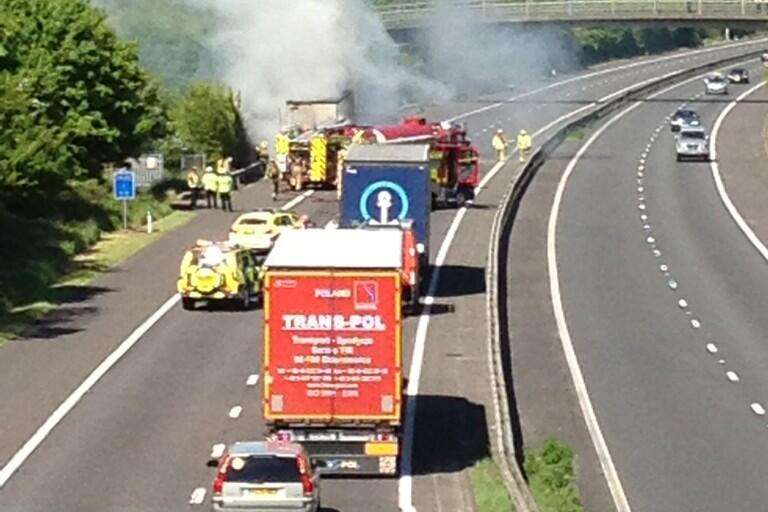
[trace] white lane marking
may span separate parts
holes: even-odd
[[[684,309],[688,307],[688,302],[684,299],[680,298],[682,299],[679,299],[678,304],[680,308]]]
[[[641,221],[647,221],[648,219],[648,215],[644,214],[641,214],[640,217]]]
[[[171,309],[180,301],[180,296],[176,294],[171,297],[158,309],[138,327],[112,352],[88,376],[57,408],[13,456],[0,471],[0,489],[4,486],[7,481],[58,424],[96,383],[138,342],[144,334],[148,331]]]
[[[402,512],[416,512],[412,500],[413,488],[412,463],[416,413],[417,413],[416,398],[418,394],[427,336],[431,316],[431,309],[437,290],[440,272],[447,256],[448,251],[463,219],[467,212],[467,207],[462,207],[457,212],[440,247],[434,263],[427,294],[424,298],[424,309],[419,317],[410,368],[408,385],[406,389],[406,412],[402,459],[402,472],[398,484],[398,506]],[[492,170],[497,170],[506,163],[502,161],[496,164]]]
[[[249,386],[254,386],[258,383],[259,375],[257,374],[252,374],[247,378],[246,385]]]
[[[721,200],[727,210],[735,222],[747,238],[767,262],[768,260],[768,249],[749,226],[731,200],[726,190],[721,177],[717,160],[717,140],[721,126],[728,114],[732,111],[736,104],[762,87],[765,83],[759,83],[743,93],[727,106],[720,114],[714,124],[711,136],[711,159],[710,166],[713,179]]]
[[[739,382],[740,379],[737,373],[733,371],[729,371],[725,373],[729,381],[734,382]]]
[[[651,230],[651,228],[650,224],[644,224],[643,227],[644,230],[649,231]]]
[[[312,189],[306,191],[293,199],[284,205],[279,209],[284,210],[288,210],[294,207],[303,201],[310,196],[314,194],[314,190]]]
[[[655,249],[654,248],[653,253],[655,257],[660,257],[661,255],[661,251],[657,249]]]
[[[765,410],[761,404],[756,402],[755,402],[750,405],[750,406],[753,412],[758,415],[761,416],[765,415]]]
[[[693,328],[697,329],[701,327],[701,322],[697,319],[693,318],[695,319],[691,319],[690,322]]]
[[[434,296],[438,283],[440,269],[443,264],[456,233],[467,211],[467,207],[458,210],[440,247],[433,266],[434,270],[431,276],[427,296],[421,301],[425,308],[420,316],[418,321],[406,395],[407,402],[405,424],[405,430],[403,438],[402,473],[398,483],[398,506],[402,512],[415,512],[412,500],[413,489],[412,468],[412,450],[416,411],[417,411],[415,398],[418,393],[421,370],[423,362],[426,341],[431,315],[431,306],[434,302]],[[554,126],[593,106],[593,103],[563,115],[559,117],[533,133],[534,138],[539,136]],[[482,179],[475,189],[476,197],[484,190],[488,183],[504,166],[509,160],[496,163]],[[516,153],[515,149],[511,152],[510,157]]]
[[[668,266],[665,264],[661,264],[659,267],[662,272],[667,272],[668,270]]]
[[[711,353],[712,354],[714,354],[718,352],[718,350],[717,346],[713,343],[708,343],[706,346],[707,351]]]
[[[569,163],[558,185],[549,218],[547,240],[547,251],[551,298],[558,329],[565,355],[584,417],[618,512],[629,512],[631,509],[597,419],[575,351],[567,325],[560,290],[556,252],[556,239],[557,223],[560,206],[568,180],[579,161],[589,148],[608,128],[640,106],[642,102],[637,102],[618,113],[592,134]],[[648,96],[647,100],[654,98],[699,79],[708,73],[704,73],[670,86]],[[654,253],[658,258],[662,253],[654,248]]]
[[[9,479],[58,424],[82,398],[158,321],[180,301],[180,297],[177,293],[169,298],[148,318],[138,327],[111,353],[98,366],[57,408],[25,443],[0,470],[0,490]],[[283,206],[282,209],[286,210],[291,208],[313,194],[314,190],[309,190]]]
[[[655,243],[655,238],[650,236],[648,237],[647,237],[646,241],[648,244],[652,244]]]
[[[219,459],[223,454],[227,446],[223,443],[219,443],[214,445],[213,445],[211,450],[210,457],[214,459]]]
[[[638,207],[640,210],[644,210],[646,209],[646,205],[642,203],[640,203],[639,202]]]
[[[638,193],[642,193],[644,192],[644,188],[643,186],[639,186],[638,188],[637,186],[637,191]]]
[[[243,409],[242,406],[236,405],[231,408],[228,414],[229,418],[234,419],[235,419],[239,418],[240,414],[241,414]]]
[[[504,102],[498,102],[446,119],[445,122],[453,122],[490,110],[503,106],[507,103],[545,91],[569,83],[640,66],[647,66],[652,67],[655,63],[663,61],[677,59],[682,61],[682,57],[678,54],[643,61],[597,71],[573,77],[550,84],[509,98]],[[725,45],[699,50],[693,51],[686,54],[699,56],[701,54],[744,46],[753,45],[760,45],[767,41],[768,39],[760,39],[756,40]],[[632,87],[642,84],[634,84]]]
[[[205,498],[206,493],[206,489],[202,487],[197,487],[199,488],[194,489],[190,496],[189,503],[191,505],[198,505],[202,504]]]
[[[678,284],[674,279],[670,279],[668,282],[668,286],[673,290],[677,289],[678,288]]]
[[[725,360],[724,359],[720,359],[719,361],[718,359],[718,364],[723,365],[725,364]]]

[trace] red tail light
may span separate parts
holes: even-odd
[[[303,491],[305,495],[309,495],[313,493],[314,489],[314,485],[309,476],[309,475],[305,474],[303,475],[302,476],[302,481]]]
[[[223,489],[223,485],[227,479],[227,469],[229,461],[229,456],[225,456],[219,466],[217,474],[212,486],[212,490],[214,495],[220,495]]]
[[[303,489],[303,493],[306,495],[311,495],[314,490],[314,485],[310,476],[309,471],[309,465],[307,460],[302,456],[296,458],[297,464],[301,477],[301,481]]]

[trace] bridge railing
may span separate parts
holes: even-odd
[[[494,21],[515,21],[562,20],[577,19],[581,20],[630,19],[762,19],[768,20],[768,0],[564,0],[552,1],[518,0],[513,1],[497,0],[474,0],[463,4],[481,20]],[[381,6],[377,8],[386,25],[391,28],[414,26],[427,23],[432,15],[440,7],[433,1],[399,2]]]

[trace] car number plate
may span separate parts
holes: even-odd
[[[276,489],[251,489],[246,491],[246,495],[247,494],[251,496],[269,496],[277,494],[278,490]]]

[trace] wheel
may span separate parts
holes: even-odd
[[[182,306],[184,310],[193,310],[195,306],[195,302],[192,298],[186,297],[182,297]]]

